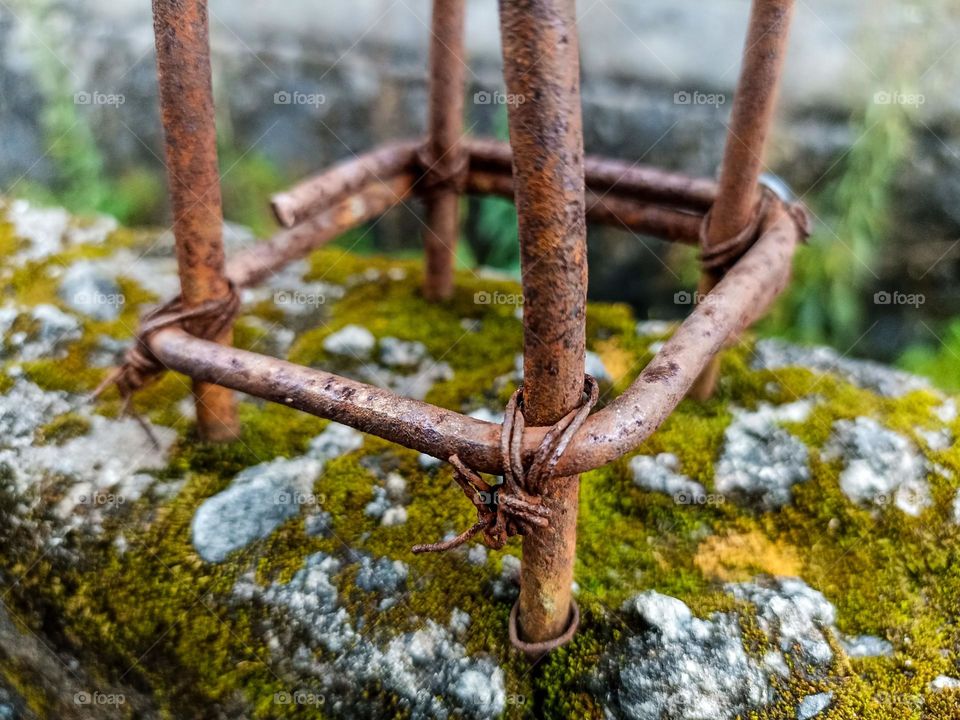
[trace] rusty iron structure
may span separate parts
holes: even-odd
[[[573,0],[499,0],[505,79],[507,92],[525,102],[509,104],[510,143],[463,137],[465,0],[434,0],[427,138],[390,143],[333,167],[271,198],[282,232],[225,261],[222,240],[206,0],[153,0],[160,90],[182,297],[142,327],[133,351],[115,379],[125,397],[166,368],[193,378],[201,435],[220,441],[238,432],[232,389],[336,421],[453,463],[458,482],[478,510],[478,523],[455,540],[416,550],[441,550],[482,532],[485,543],[498,548],[512,533],[524,536],[520,596],[510,615],[510,639],[522,651],[537,656],[571,639],[580,615],[571,595],[580,473],[602,466],[632,450],[653,433],[686,395],[708,396],[713,389],[716,353],[764,313],[788,282],[794,250],[809,232],[805,210],[774,195],[758,182],[784,56],[794,0],[753,0],[742,68],[718,182],[613,159],[585,156],[583,149],[577,35]],[[458,233],[458,203],[463,193],[497,195],[514,200],[518,211],[524,301],[524,380],[502,427],[347,378],[230,346],[235,292],[266,279],[273,271],[415,196],[426,206],[424,296],[438,302],[454,293],[453,253]],[[628,389],[592,415],[596,384],[584,376],[587,220],[701,248],[702,299]],[[478,473],[504,475],[502,484],[483,481]]]

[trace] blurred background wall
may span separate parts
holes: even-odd
[[[816,233],[798,259],[796,283],[760,331],[831,344],[846,354],[877,357],[932,375],[943,385],[960,390],[960,43],[960,3],[956,0],[799,0],[778,118],[766,164],[814,210]],[[348,0],[337,2],[211,0],[210,13],[226,216],[267,236],[273,229],[266,198],[295,179],[392,137],[416,135],[424,129],[430,4],[425,0]],[[0,0],[0,193],[65,206],[77,212],[107,212],[130,224],[164,224],[167,219],[149,1],[145,0]],[[578,0],[587,152],[627,158],[697,174],[715,175],[734,92],[749,6],[748,0]],[[610,228],[590,228],[590,294],[595,299],[629,301],[640,317],[678,318],[690,311],[676,291],[694,284],[697,266],[691,252]],[[473,133],[507,136],[495,0],[468,0],[469,82],[466,123]],[[461,260],[518,273],[514,211],[503,201],[470,199]],[[360,251],[418,252],[421,225],[411,204],[341,242]]]

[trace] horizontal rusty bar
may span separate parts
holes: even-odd
[[[315,215],[289,229],[280,231],[268,241],[257,243],[246,250],[234,256],[227,264],[227,276],[239,287],[255,285],[289,262],[304,257],[314,250],[328,243],[346,231],[361,224],[372,220],[411,197],[418,176],[410,172],[402,172],[383,180],[374,180]]]
[[[592,222],[608,225],[649,235],[668,241],[689,244],[697,244],[703,214],[695,211],[686,211],[660,205],[613,192],[600,194],[588,188],[585,195],[587,219]],[[495,195],[513,201],[513,176],[502,171],[476,169],[470,171],[467,179],[466,192],[484,195]]]
[[[586,189],[602,194],[613,191],[641,200],[705,211],[712,205],[717,191],[717,185],[713,180],[692,177],[679,173],[617,159],[599,157],[587,155],[584,161]],[[470,155],[470,168],[478,170],[490,170],[510,173],[512,169],[512,154],[508,143],[492,139],[468,138],[463,141]]]
[[[372,183],[385,182],[398,175],[408,172],[424,173],[417,154],[422,142],[409,140],[383,146],[344,162],[299,183],[289,190],[272,196],[272,205],[279,221],[286,227],[291,227],[332,206],[342,202]],[[693,178],[677,173],[615,159],[587,156],[584,161],[586,189],[596,197],[621,196],[623,200],[651,205],[656,204],[688,210],[701,215],[711,207],[717,192],[717,184],[709,179]],[[469,166],[475,192],[485,192],[482,185],[488,178],[492,181],[505,176],[511,179],[509,192],[512,196],[512,152],[508,143],[490,139],[464,138],[462,143],[469,156]],[[504,187],[499,180],[490,192],[506,197]]]
[[[416,139],[385,144],[376,149],[337,164],[318,174],[300,182],[287,191],[275,194],[271,199],[271,206],[276,217],[282,226],[289,228],[307,219],[316,213],[347,198],[372,182],[383,181],[414,168],[416,164],[416,154],[421,142]]]
[[[791,262],[798,239],[797,226],[779,205],[764,222],[762,235],[675,332],[630,387],[607,406],[589,417],[556,468],[558,475],[571,475],[599,467],[631,451],[652,434],[680,402],[711,357],[721,350],[727,339],[736,336],[764,313],[789,280]],[[357,429],[443,459],[455,454],[471,467],[482,472],[501,473],[499,425],[478,420],[326,372],[198,339],[174,328],[157,332],[150,341],[151,350],[170,369],[352,426]],[[543,439],[546,428],[528,428],[522,445],[528,460]]]

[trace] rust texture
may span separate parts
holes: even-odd
[[[588,189],[585,194],[586,216],[590,221],[653,236],[664,240],[692,245],[697,243],[703,216],[700,212],[680,210],[637,199],[614,191],[599,193]],[[465,191],[483,195],[495,195],[514,200],[514,191],[512,174],[478,170],[470,170]]]
[[[302,181],[287,191],[275,194],[271,199],[271,206],[276,217],[282,226],[289,228],[306,220],[317,213],[354,195],[372,182],[385,181],[411,168],[414,164],[419,141],[401,141],[386,144],[375,150],[339,163],[325,171]]]
[[[211,343],[174,328],[160,330],[150,337],[150,349],[166,367],[202,380],[218,379],[228,387],[352,427],[442,459],[456,455],[474,471],[502,475],[501,426],[400,396],[384,389],[256,353]],[[791,215],[781,206],[775,206],[764,220],[760,238],[681,325],[627,391],[587,418],[556,466],[557,474],[572,475],[600,467],[634,449],[655,431],[686,394],[699,373],[727,341],[763,315],[788,282],[793,253],[801,235]],[[548,428],[527,426],[523,435],[522,454],[524,465],[531,462]]]
[[[776,105],[777,93],[785,59],[794,0],[753,0],[740,75],[732,109],[715,202],[711,210],[705,232],[705,248],[722,243],[737,235],[747,227],[756,214],[759,200],[758,183],[763,166],[764,148]],[[693,388],[692,395],[702,401],[713,393],[719,372],[719,360],[713,360]],[[719,280],[723,272],[708,269],[702,273],[698,289],[699,294],[705,295]]]
[[[638,199],[661,204],[704,211],[708,210],[713,203],[717,190],[715,181],[703,178],[692,178],[683,174],[618,159],[586,156],[584,163],[585,187],[599,194],[612,191]],[[512,167],[512,152],[509,145],[501,141],[483,138],[468,138],[463,141],[469,153],[471,170],[484,170],[510,174]]]
[[[516,100],[507,104],[513,158],[515,203],[517,208],[524,304],[524,415],[527,423],[536,426],[552,425],[580,404],[583,389],[587,276],[584,161],[579,83],[579,63],[574,0],[500,0],[500,19],[506,94]],[[570,623],[579,487],[579,476],[554,477],[543,491],[543,503],[550,515],[550,525],[524,534],[517,630],[523,640],[536,643],[552,640],[562,635]]]
[[[222,234],[222,216],[209,48],[207,6],[205,0],[153,0],[161,119],[165,135],[166,160],[174,224],[174,231],[183,305],[187,309],[227,297],[231,290],[226,276]],[[194,382],[194,390],[198,430],[204,439],[217,441],[235,438],[239,431],[234,397],[228,389],[205,382]],[[227,323],[216,340],[225,344],[232,342],[232,323]]]
[[[303,257],[334,239],[347,230],[374,219],[412,196],[417,176],[408,170],[382,180],[374,180],[356,190],[355,194],[339,199],[294,227],[281,231],[267,241],[256,244],[231,258],[227,265],[227,276],[239,287],[248,287],[260,283],[288,263]]]
[[[422,161],[424,166],[423,191],[426,202],[425,230],[423,235],[425,254],[424,296],[431,300],[449,299],[453,291],[455,251],[459,233],[459,215],[460,193],[465,176],[468,159],[462,144],[465,79],[464,35],[465,25],[465,0],[434,0],[429,61],[429,108],[427,138],[422,149]]]
[[[133,357],[112,376],[131,391],[166,367],[193,377],[200,433],[207,439],[227,439],[238,433],[231,388],[335,421],[451,462],[462,490],[478,510],[478,522],[453,540],[417,547],[417,551],[446,550],[482,532],[489,545],[500,548],[512,534],[524,535],[520,598],[511,613],[510,638],[516,647],[535,656],[570,640],[580,614],[571,598],[580,473],[607,464],[637,447],[658,428],[685,395],[708,396],[715,380],[716,354],[766,311],[788,282],[794,250],[810,231],[805,210],[758,188],[765,140],[771,122],[793,6],[792,0],[755,0],[718,183],[619,160],[583,157],[574,0],[500,0],[500,18],[511,143],[463,138],[465,0],[435,0],[430,57],[430,99],[427,139],[396,142],[339,164],[271,198],[274,212],[285,230],[225,262],[205,0],[153,0],[160,96],[182,294],[146,318]],[[426,203],[424,295],[437,301],[452,294],[459,197],[466,192],[512,197],[517,207],[524,297],[524,384],[512,398],[503,425],[485,422],[329,373],[231,347],[232,318],[240,302],[235,289],[257,284],[281,267],[418,194]],[[700,247],[703,298],[628,389],[599,411],[589,414],[598,394],[596,383],[585,376],[586,219]],[[501,486],[485,482],[479,472],[504,475]]]

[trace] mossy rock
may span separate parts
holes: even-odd
[[[30,234],[31,209],[18,204],[14,222],[0,223],[5,304],[0,309],[0,580],[0,717],[278,718],[283,717],[730,718],[960,718],[960,595],[957,404],[912,376],[818,350],[749,338],[723,354],[719,392],[707,403],[686,402],[632,455],[583,476],[575,592],[584,619],[574,642],[534,664],[506,642],[506,620],[515,596],[519,541],[496,553],[475,544],[443,555],[412,555],[411,546],[463,530],[474,520],[447,467],[413,451],[250,397],[241,400],[242,437],[230,445],[205,445],[195,437],[187,379],[171,373],[136,397],[135,408],[152,424],[160,442],[155,448],[112,395],[92,404],[88,397],[173,269],[169,240],[66,219],[57,238]],[[325,249],[246,296],[236,343],[399,389],[411,388],[445,408],[496,416],[514,387],[522,327],[515,306],[482,301],[519,292],[510,282],[462,272],[451,301],[430,305],[420,296],[421,265]],[[604,401],[626,389],[673,327],[662,323],[637,323],[627,307],[593,304],[588,311],[589,348],[605,368]],[[120,287],[123,308],[110,320],[61,295],[62,270],[82,260]],[[139,258],[135,267],[115,261],[118,256]]]

